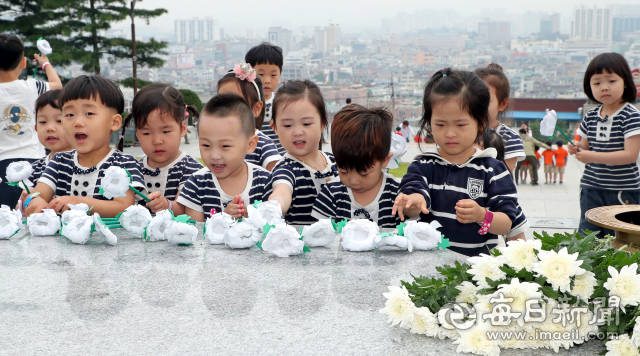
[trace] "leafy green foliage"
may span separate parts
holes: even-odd
[[[409,293],[414,304],[418,307],[428,307],[434,314],[444,305],[455,301],[456,296],[461,292],[455,287],[465,281],[471,281],[471,277],[467,272],[470,267],[468,264],[462,264],[456,260],[454,266],[447,265],[435,268],[445,278],[443,279],[424,277],[416,277],[412,275],[414,279],[414,283],[400,282],[405,286]]]
[[[204,105],[201,100],[200,98],[194,91],[186,89],[180,89],[179,91],[182,95],[186,105],[191,105],[197,108],[199,112],[203,109]]]

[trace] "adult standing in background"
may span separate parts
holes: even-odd
[[[406,120],[404,121],[403,122],[400,131],[401,135],[405,138],[406,142],[410,142],[410,138],[415,135],[413,130],[409,124],[410,123]]]
[[[517,162],[517,164],[514,176],[517,185],[518,183],[519,172],[522,166],[525,161],[530,163],[533,170],[532,173],[532,180],[531,178],[532,185],[537,186],[538,176],[538,166],[539,164],[538,159],[536,156],[536,150],[535,146],[544,147],[542,148],[550,149],[550,146],[547,145],[528,135],[527,133],[527,129],[521,128],[519,132],[522,139],[525,152],[525,160]]]

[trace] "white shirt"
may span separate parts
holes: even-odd
[[[401,128],[400,132],[404,138],[409,138],[412,136],[410,135],[415,135],[413,130],[411,126],[409,124],[405,129],[405,127],[401,125],[400,128]]]
[[[6,83],[0,83],[0,160],[19,158],[37,159],[42,158],[45,154],[44,148],[38,139],[35,127],[36,122],[34,113],[35,103],[38,97],[50,89],[49,84],[45,82],[37,80],[30,79],[26,81],[22,80],[18,80]]]

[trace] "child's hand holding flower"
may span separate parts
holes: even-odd
[[[577,160],[585,164],[593,163],[595,162],[594,157],[594,152],[587,150],[582,150],[580,151],[575,153],[575,156]]]
[[[580,141],[576,140],[575,140],[573,145],[567,145],[567,149],[569,153],[569,154],[574,155],[577,153],[579,148],[581,148],[581,146]]]
[[[244,202],[241,196],[240,195],[236,195],[232,201],[228,204],[224,210],[225,213],[231,216],[236,219],[239,219],[243,217],[246,212],[246,207],[244,206]]]
[[[151,201],[146,204],[147,208],[149,208],[150,209],[152,213],[157,213],[159,211],[169,209],[169,204],[170,206],[168,199],[163,196],[161,192],[157,191],[148,195],[149,199],[151,199]]]
[[[486,208],[480,207],[476,201],[469,199],[463,199],[458,201],[455,208],[457,220],[462,223],[465,224],[476,222],[479,223],[483,221],[485,217],[486,213]]]

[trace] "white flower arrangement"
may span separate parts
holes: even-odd
[[[22,214],[16,210],[12,210],[8,205],[2,205],[0,208],[0,239],[8,239],[20,230],[22,223]]]
[[[282,215],[282,209],[280,204],[276,199],[264,202],[258,202],[255,204],[247,207],[247,211],[248,215],[246,219],[250,221],[253,225],[257,227],[262,231],[266,224],[273,225],[284,223]]]
[[[231,248],[250,248],[256,245],[262,238],[262,234],[260,230],[248,220],[244,219],[232,225],[226,232],[225,230],[224,243]]]
[[[170,210],[165,209],[157,212],[155,216],[151,219],[144,232],[143,237],[146,241],[156,241],[167,240],[165,233],[170,226],[175,223],[173,215]]]
[[[174,222],[165,230],[164,234],[168,242],[176,244],[190,245],[196,242],[198,233],[198,230],[196,226],[183,222]]]
[[[632,334],[631,341],[638,347],[640,347],[640,316],[638,316],[635,320],[635,325],[633,329]]]
[[[27,218],[27,225],[30,233],[34,236],[45,236],[54,235],[60,230],[61,224],[60,220],[53,209],[43,209],[42,213],[38,213],[32,214]]]
[[[543,119],[540,124],[540,135],[550,137],[554,135],[558,118],[555,110],[547,111]]]
[[[265,238],[261,243],[261,248],[270,254],[280,257],[286,257],[303,253],[305,247],[300,235],[295,228],[285,223],[280,223],[270,228]]]
[[[341,245],[345,250],[359,252],[372,250],[377,248],[376,239],[379,235],[379,228],[377,224],[367,219],[358,219],[347,222],[342,230],[341,239]]]
[[[398,161],[408,150],[404,137],[394,133],[391,133],[391,142],[390,151],[392,154],[392,156],[385,168],[390,169],[394,169],[399,168]]]
[[[34,171],[31,164],[27,161],[16,161],[18,162],[13,162],[8,165],[6,171],[6,178],[9,185],[14,186],[18,186],[20,182],[29,193],[29,188],[33,188],[33,183],[28,179]]]
[[[404,236],[411,240],[414,249],[419,250],[432,250],[438,247],[438,244],[442,242],[442,234],[437,229],[443,226],[435,220],[430,223],[412,221],[408,221],[403,228]]]
[[[228,214],[222,212],[211,215],[206,221],[204,228],[204,238],[211,244],[224,244],[224,238],[227,230],[231,228],[236,222],[234,218]]]
[[[532,270],[547,278],[547,281],[552,285],[553,289],[562,292],[569,292],[570,288],[571,278],[577,275],[583,274],[585,270],[579,266],[584,262],[578,259],[578,253],[569,254],[565,246],[559,252],[551,251],[540,251],[538,254],[539,262],[534,264]]]
[[[52,48],[47,40],[45,40],[41,38],[39,38],[36,43],[37,45],[37,47],[41,54],[46,56],[52,53]]]
[[[620,298],[620,308],[623,309],[626,305],[637,306],[640,301],[640,276],[637,272],[638,266],[637,262],[630,265],[622,267],[619,272],[613,267],[609,265],[608,270],[611,276],[603,285],[606,289],[610,291],[610,295],[616,296]]]
[[[437,321],[437,316],[432,313],[427,307],[423,307],[419,308],[413,308],[413,320],[410,331],[411,333],[420,334],[432,337],[436,337],[438,334],[440,328]]]
[[[330,219],[320,219],[319,221],[308,226],[304,226],[302,232],[303,240],[306,245],[310,247],[318,247],[330,245],[334,242],[336,236],[336,232],[332,222]]]
[[[104,176],[101,180],[101,194],[108,199],[111,199],[121,197],[125,197],[131,183],[131,178],[124,168],[117,166],[111,166],[104,172]]]
[[[490,255],[480,254],[481,256],[471,257],[466,260],[471,264],[471,268],[469,269],[468,273],[472,275],[472,279],[477,282],[478,287],[488,288],[489,286],[485,278],[489,278],[494,281],[502,279],[506,277],[506,273],[499,268],[504,264],[503,258],[496,258]]]
[[[534,252],[542,250],[542,242],[538,239],[533,240],[518,240],[508,241],[506,246],[497,248],[501,253],[507,265],[514,268],[518,271],[524,268],[531,273],[533,265],[539,261],[537,254]]]
[[[391,233],[384,233],[377,236],[375,240],[376,247],[381,249],[387,247],[393,246],[398,248],[402,250],[407,250],[412,253],[413,249],[412,241],[404,236]]]
[[[570,294],[579,298],[584,301],[588,301],[593,293],[598,282],[593,272],[587,271],[580,275],[576,276],[574,280],[574,284],[573,288],[569,292]]]
[[[145,229],[148,225],[152,218],[151,214],[145,207],[138,205],[132,205],[123,212],[119,214],[119,220],[121,225],[134,236],[138,237],[142,237],[144,233]]]
[[[386,298],[385,307],[379,312],[388,316],[388,322],[392,324],[392,326],[398,325],[402,328],[408,328],[412,327],[414,316],[414,312],[415,306],[410,298],[406,287],[388,286],[389,292],[382,294]]]
[[[89,239],[92,231],[93,225],[93,218],[85,213],[83,216],[79,216],[75,217],[68,223],[62,225],[61,235],[65,237],[74,243],[79,244],[85,244]]]
[[[89,206],[83,203],[78,204],[68,204],[69,210],[64,211],[61,216],[62,224],[67,224],[71,222],[75,217],[79,217],[88,216]]]
[[[459,285],[455,287],[461,292],[455,299],[456,303],[463,303],[474,304],[479,300],[475,293],[476,288],[474,284],[468,281],[464,281]]]
[[[106,241],[110,245],[116,245],[118,240],[117,236],[110,230],[107,227],[100,219],[100,215],[97,213],[93,213],[92,217],[94,225],[96,230]]]
[[[623,334],[618,337],[611,340],[607,341],[605,345],[607,349],[605,356],[640,356],[640,352],[638,351],[638,347],[633,343],[627,334]]]

